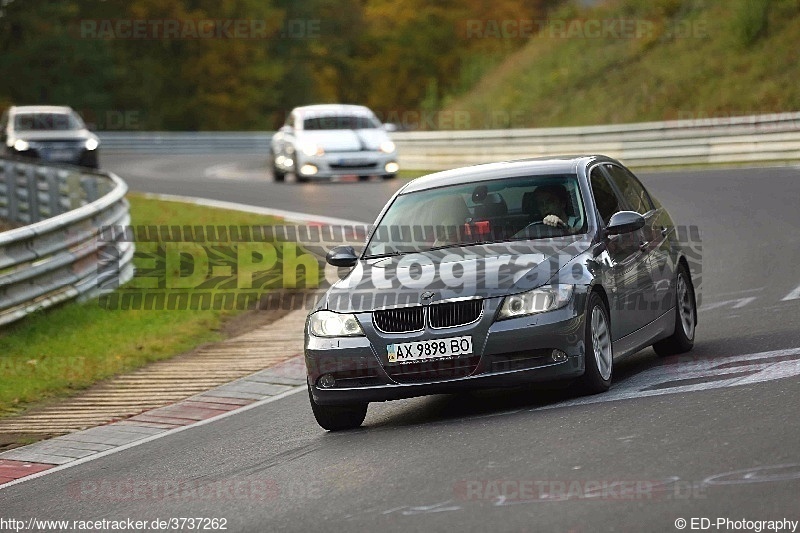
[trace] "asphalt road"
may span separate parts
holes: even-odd
[[[524,389],[422,398],[371,405],[363,428],[335,435],[318,428],[303,393],[0,491],[0,517],[81,520],[164,519],[180,517],[226,518],[228,531],[494,530],[501,531],[678,531],[675,520],[711,519],[709,531],[735,531],[737,524],[718,526],[716,520],[800,520],[800,267],[799,169],[778,168],[641,173],[642,180],[681,225],[698,225],[702,231],[702,302],[695,348],[688,356],[660,360],[649,348],[617,365],[611,392],[578,401],[561,392]],[[128,181],[132,189],[212,198],[371,222],[384,201],[401,183],[275,184],[259,172],[259,161],[248,157],[216,174],[238,158],[169,156],[157,158],[105,158],[106,165]]]

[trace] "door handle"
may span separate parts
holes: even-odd
[[[661,235],[666,237],[667,236],[669,232],[669,228],[662,226],[661,231]]]
[[[651,243],[648,241],[643,241],[641,242],[639,247],[641,251],[645,251],[649,245]]]

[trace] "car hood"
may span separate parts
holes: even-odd
[[[348,151],[377,150],[381,144],[389,139],[385,131],[378,129],[368,129],[348,130],[332,130],[304,131],[298,135],[298,141],[305,142],[312,142],[323,148],[326,151],[332,152],[339,151]]]
[[[14,137],[20,139],[30,142],[45,141],[72,141],[86,140],[90,138],[95,138],[97,137],[86,129],[78,130],[39,130],[15,132]]]
[[[323,307],[337,312],[363,312],[378,309],[440,302],[444,300],[475,297],[486,298],[497,297],[523,292],[547,283],[558,270],[579,254],[587,250],[592,243],[584,236],[541,240],[447,248],[433,251],[381,258],[360,260],[348,275],[334,284],[325,295]]]

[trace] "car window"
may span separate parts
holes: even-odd
[[[596,206],[601,218],[606,225],[609,223],[611,216],[617,212],[622,210],[619,199],[613,189],[613,188],[598,166],[591,171],[590,180]]]
[[[18,131],[41,131],[54,130],[61,131],[81,129],[83,125],[79,119],[73,115],[68,113],[21,113],[14,116],[14,129]]]
[[[649,196],[646,191],[637,178],[625,169],[619,166],[607,163],[604,167],[621,193],[625,201],[630,209],[643,215],[650,211],[653,207]]]
[[[324,116],[306,118],[303,123],[303,129],[308,130],[336,130],[359,129],[371,129],[378,128],[379,124],[375,120],[370,117],[362,115],[328,115]]]
[[[397,197],[381,219],[365,250],[366,257],[397,253],[419,252],[449,246],[464,246],[477,243],[507,242],[560,237],[586,232],[586,215],[576,174],[558,175],[527,176],[454,185],[404,194]],[[555,214],[563,223],[553,226],[544,223],[543,218]]]

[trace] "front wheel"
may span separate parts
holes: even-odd
[[[676,306],[675,329],[671,336],[652,345],[655,351],[659,356],[668,356],[688,352],[693,348],[697,320],[696,299],[690,274],[684,265],[679,266],[676,284]]]
[[[270,149],[270,159],[273,177],[275,182],[285,182],[285,172],[279,169],[275,161],[275,154]]]
[[[585,372],[578,380],[577,385],[579,392],[585,394],[595,394],[607,391],[611,383],[613,371],[613,354],[610,323],[607,309],[600,295],[596,292],[591,292],[585,317]]]
[[[321,405],[315,402],[309,385],[308,390],[309,398],[313,413],[319,425],[323,428],[329,431],[337,431],[356,428],[362,424],[366,416],[368,403],[348,405],[344,406],[333,406]]]

